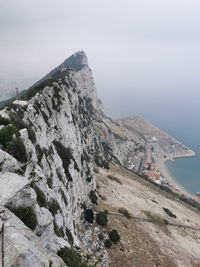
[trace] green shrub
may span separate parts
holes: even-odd
[[[68,267],[89,267],[85,261],[83,261],[81,256],[76,250],[72,248],[72,249],[65,247],[66,248],[61,248],[57,253],[58,256],[62,258],[65,263]]]
[[[128,211],[128,210],[124,208],[121,208],[117,211],[120,211],[118,212],[124,214],[124,216],[126,216],[129,220],[131,217],[131,216]]]
[[[29,138],[34,145],[36,142],[36,136],[34,130],[29,126],[27,126],[27,129]]]
[[[52,200],[48,203],[48,207],[49,211],[53,214],[54,217],[57,213],[59,209],[60,211],[60,207],[59,204],[56,199],[50,199]]]
[[[106,227],[108,222],[107,214],[104,212],[98,212],[96,216],[96,222],[100,225],[104,227]]]
[[[96,165],[101,168],[108,169],[109,169],[109,162],[105,160],[101,157],[100,158],[98,154],[95,154],[94,156],[94,160]]]
[[[9,102],[7,105],[7,110],[10,111],[11,109],[16,110],[21,107],[19,106],[21,105],[15,104],[13,102]]]
[[[50,189],[51,188],[52,190],[53,186],[53,178],[52,177],[48,177],[47,179],[47,183]]]
[[[90,223],[93,223],[94,219],[94,214],[92,209],[87,209],[87,211],[86,209],[84,213],[85,219],[86,221]]]
[[[58,227],[57,223],[54,221],[56,220],[53,221],[54,225],[54,230],[57,236],[63,238],[64,238],[64,232],[62,227]]]
[[[0,125],[2,125],[6,126],[12,123],[11,122],[9,119],[5,118],[0,115]]]
[[[40,165],[43,155],[43,152],[39,144],[37,144],[35,148],[36,148],[36,152],[38,160],[38,164]]]
[[[19,174],[20,175],[24,175],[25,171],[25,170],[21,168],[21,169],[16,170],[15,173]]]
[[[66,227],[65,232],[68,239],[68,241],[72,246],[74,242],[74,241],[73,237],[69,229]]]
[[[34,183],[31,184],[31,185],[35,192],[37,196],[37,202],[40,207],[46,207],[47,205],[46,197],[43,191]]]
[[[26,128],[27,128],[27,126],[25,122],[18,116],[17,115],[17,114],[13,112],[12,111],[9,115],[13,125],[19,130]]]
[[[104,238],[103,234],[101,232],[98,236],[98,237],[101,242]]]
[[[58,177],[61,182],[64,183],[64,180],[62,175],[60,169],[57,168],[56,171]]]
[[[66,206],[68,205],[68,201],[66,196],[62,189],[61,190],[62,199],[63,199]]]
[[[35,229],[38,223],[37,221],[37,217],[35,213],[31,207],[17,207],[9,209],[28,227],[32,230],[36,230]]]
[[[168,208],[163,208],[164,211],[171,217],[176,218],[176,215],[171,212]]]
[[[48,126],[50,126],[48,121],[48,117],[45,112],[41,110],[42,115],[44,119],[44,120]]]
[[[110,248],[112,245],[112,241],[109,239],[107,239],[104,243],[104,244],[106,248]]]
[[[27,158],[26,149],[24,145],[24,144],[20,138],[21,137],[17,137],[15,138],[7,145],[7,149],[8,153],[9,153],[18,160],[22,162],[27,162]]]
[[[164,220],[158,215],[150,213],[152,212],[147,211],[143,211],[148,218],[152,221],[152,223],[163,225],[164,225]]]
[[[11,120],[14,126],[19,130],[26,128],[27,129],[29,138],[32,142],[34,145],[36,142],[36,137],[35,133],[31,127],[31,126],[28,125],[23,121],[24,120],[19,117],[21,116],[17,116],[19,115],[13,112],[11,112],[10,115]]]
[[[47,86],[52,86],[52,84],[55,80],[53,78],[49,78],[46,80],[42,81],[33,87],[31,89],[27,90],[27,92],[21,96],[21,99],[24,100],[28,100],[32,98],[38,93],[42,92],[43,89]]]
[[[60,88],[53,87],[54,94],[52,98],[52,102],[53,108],[54,109],[59,112],[60,110],[60,108],[62,104],[61,98],[62,100],[60,93],[59,95]]]
[[[169,221],[165,219],[163,219],[164,224],[167,225],[169,224]]]
[[[95,191],[93,190],[91,190],[89,194],[89,197],[92,203],[97,205],[97,199],[98,199]]]
[[[3,127],[0,131],[0,143],[5,149],[9,141],[10,143],[11,139],[12,141],[13,135],[17,133],[16,129],[13,126],[9,125],[5,127]]]
[[[71,175],[69,171],[69,167],[71,160],[74,160],[74,158],[73,158],[71,149],[69,147],[67,148],[63,146],[60,142],[54,140],[53,143],[56,149],[58,154],[61,159],[63,164],[62,163],[65,173],[65,174],[69,181],[72,181],[72,179]]]
[[[111,241],[115,244],[119,242],[120,240],[120,235],[119,235],[117,230],[113,229],[115,230],[113,230],[109,233],[109,237]]]

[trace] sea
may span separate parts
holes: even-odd
[[[183,92],[175,90],[166,95],[161,94],[156,96],[155,94],[151,95],[150,92],[145,95],[139,94],[135,97],[135,92],[129,95],[129,97],[121,95],[115,96],[113,93],[112,103],[105,98],[104,96],[103,103],[107,101],[107,105],[111,117],[120,118],[135,115],[142,117],[174,138],[192,150],[196,153],[196,157],[184,158],[179,158],[174,161],[167,161],[166,166],[169,172],[174,178],[181,185],[189,192],[193,194],[200,191],[200,102],[199,104],[200,94],[199,90],[194,90],[190,89]]]
[[[166,161],[165,165],[169,172],[179,184],[183,186],[187,191],[193,194],[200,191],[200,124],[198,114],[194,111],[193,106],[182,111],[182,114],[178,113],[171,114],[167,116],[167,113],[165,119],[162,119],[162,116],[156,116],[156,114],[152,114],[148,121],[152,122],[156,126],[164,131],[191,149],[196,153],[195,157],[178,158],[173,161]]]
[[[193,194],[200,191],[200,123],[199,116],[200,112],[196,113],[196,110],[194,110],[194,106],[190,107],[186,107],[185,110],[182,110],[182,114],[179,113],[169,114],[168,115],[166,110],[164,118],[162,116],[157,116],[156,114],[152,114],[146,118],[156,126],[170,135],[191,149],[196,153],[195,157],[178,158],[173,161],[166,161],[165,165],[169,172],[179,184],[183,186],[187,191]]]
[[[197,193],[195,192],[200,192],[200,144],[199,139],[200,135],[200,131],[197,126],[198,125],[190,125],[194,123],[195,122],[190,122],[190,123],[181,129],[181,128],[176,129],[176,128],[171,129],[167,129],[167,124],[165,127],[166,131],[182,143],[190,148],[196,153],[196,157],[178,158],[174,160],[176,161],[167,161],[165,164],[169,172],[175,179],[180,184],[189,192],[193,194]],[[185,131],[186,127],[192,127],[190,128],[194,130],[194,134],[192,131],[191,133],[186,130]]]

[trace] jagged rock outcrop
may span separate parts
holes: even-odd
[[[103,113],[102,107],[96,96],[96,92],[92,75],[87,63],[85,53],[79,52],[49,74],[44,80],[28,91],[23,97],[23,101],[15,101],[0,112],[1,116],[9,119],[10,123],[2,128],[6,131],[14,133],[13,138],[6,143],[2,143],[0,152],[2,181],[7,178],[11,185],[12,193],[8,200],[3,194],[0,204],[7,207],[16,214],[16,208],[27,208],[36,215],[37,222],[33,229],[32,235],[39,237],[44,250],[55,254],[62,247],[79,246],[84,254],[94,254],[94,262],[98,259],[95,255],[97,248],[102,259],[102,266],[107,266],[107,255],[105,250],[97,239],[97,235],[87,248],[81,240],[87,240],[86,236],[92,234],[84,220],[84,209],[92,207],[97,200],[96,184],[92,167],[94,160],[103,166],[106,162],[100,141],[93,126],[93,119]],[[27,253],[24,249],[24,262],[19,266],[27,266],[34,252]],[[7,171],[15,172],[23,176],[15,176],[18,178],[13,180],[14,174],[4,173]],[[24,186],[18,191],[18,180]],[[8,159],[13,167],[8,168]],[[16,217],[13,215],[12,220],[13,225]],[[47,266],[42,264],[33,266]],[[7,223],[4,230],[7,231]],[[18,224],[18,218],[15,223]]]
[[[68,68],[73,69],[76,73],[76,84],[77,90],[78,90],[81,97],[86,99],[86,104],[89,106],[91,103],[96,110],[97,111],[101,111],[102,114],[104,114],[102,102],[97,98],[97,94],[93,77],[92,73],[90,67],[89,69],[88,60],[86,54],[82,51],[81,51],[74,54],[57,67],[51,71],[40,80],[31,87],[33,88],[37,85],[53,77],[57,73],[59,72],[64,73]]]
[[[108,161],[112,161],[125,166],[133,155],[132,151],[145,140],[135,135],[127,129],[123,129],[119,124],[106,116],[101,103],[98,99],[91,71],[89,67],[86,55],[82,52],[78,52],[58,66],[28,90],[21,99],[13,102],[0,111],[1,118],[7,118],[2,120],[0,132],[0,169],[2,174],[0,178],[2,182],[0,205],[10,209],[4,212],[9,215],[5,225],[5,232],[12,231],[11,226],[17,231],[14,225],[19,223],[17,216],[21,219],[18,242],[13,250],[20,246],[20,253],[9,254],[11,266],[29,266],[32,258],[36,259],[34,266],[47,266],[47,261],[52,261],[53,266],[62,266],[62,262],[55,254],[63,247],[80,247],[82,254],[91,258],[94,263],[100,261],[102,266],[108,266],[108,260],[107,253],[103,244],[98,237],[100,230],[97,226],[94,230],[85,220],[84,215],[85,210],[94,206],[97,202],[98,195],[93,167],[94,163],[101,167],[108,168]],[[20,245],[24,237],[29,239],[32,248],[28,253],[25,247]],[[27,221],[27,217],[33,218],[33,221]],[[58,263],[54,263],[51,257],[55,258]],[[21,262],[17,259],[23,255]],[[6,194],[6,187],[10,188]],[[32,230],[27,230],[27,225]],[[31,238],[27,237],[27,231]]]
[[[23,224],[21,220],[17,218],[14,214],[7,209],[0,206],[0,230],[1,234],[0,239],[2,245],[2,230],[4,235],[4,243],[5,245],[3,249],[4,251],[4,266],[8,266],[12,267],[16,266],[37,267],[50,267],[48,266],[57,267],[64,267],[65,265],[63,261],[56,254],[52,253],[44,248],[43,244],[40,238],[35,235],[30,229]],[[2,248],[0,251],[0,258],[2,261]]]

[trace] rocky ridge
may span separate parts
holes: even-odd
[[[106,116],[101,102],[98,98],[92,74],[85,53],[81,51],[73,55],[31,87],[20,99],[9,104],[0,110],[0,233],[0,243],[4,232],[5,244],[5,266],[32,266],[36,267],[45,266],[66,266],[62,259],[56,254],[63,247],[76,249],[92,265],[105,267],[109,266],[109,258],[103,242],[98,237],[102,230],[97,225],[92,225],[85,220],[84,214],[87,209],[94,209],[102,195],[97,191],[95,173],[92,166],[96,165],[104,169],[109,168],[109,162],[127,167],[134,156],[133,151],[145,146],[145,138],[140,134],[126,127],[119,121],[115,121]]]
[[[86,63],[86,56],[82,52],[75,55],[74,64],[80,64],[84,62],[83,66],[78,70],[61,66],[55,72],[52,76],[30,90],[23,96],[23,100],[13,102],[0,112],[1,117],[9,119],[8,125],[0,125],[3,129],[13,136],[9,142],[2,143],[0,153],[0,161],[1,173],[0,177],[1,185],[0,193],[1,197],[0,206],[10,208],[13,214],[6,210],[2,213],[8,214],[4,226],[5,232],[12,232],[11,226],[16,218],[16,226],[19,221],[13,213],[20,207],[31,208],[36,216],[37,223],[33,228],[32,234],[38,241],[43,249],[40,256],[35,249],[28,253],[24,250],[16,249],[22,246],[23,237],[23,231],[16,231],[18,236],[15,248],[17,252],[6,257],[13,262],[10,266],[28,266],[29,258],[35,259],[35,266],[63,266],[63,261],[56,256],[56,252],[62,247],[71,247],[71,244],[80,248],[83,254],[93,254],[99,249],[102,260],[102,266],[107,266],[107,255],[105,249],[101,246],[100,242],[96,243],[96,237],[84,247],[84,238],[88,238],[91,234],[91,228],[85,229],[86,225],[83,217],[84,209],[93,206],[97,198],[96,185],[92,165],[93,159],[101,166],[108,166],[103,154],[103,150],[93,125],[92,121],[103,113],[100,103],[97,99],[91,71]],[[6,252],[11,244],[10,238],[5,235]],[[83,58],[81,62],[76,62],[76,56]]]
[[[78,52],[65,61],[59,66],[53,70],[33,86],[22,96],[20,100],[16,100],[1,109],[0,114],[2,121],[0,127],[1,134],[0,161],[0,179],[1,183],[0,194],[0,204],[2,211],[2,216],[7,218],[5,222],[1,219],[1,226],[4,222],[5,242],[7,252],[9,246],[14,246],[15,253],[10,253],[4,258],[9,260],[9,266],[31,266],[31,260],[35,261],[35,266],[63,266],[63,261],[55,254],[63,247],[74,247],[79,248],[82,255],[89,257],[94,264],[101,260],[101,266],[108,266],[109,262],[104,245],[97,237],[101,230],[97,227],[93,228],[84,220],[84,211],[97,203],[98,195],[93,167],[95,163],[98,167],[108,168],[108,160],[120,164],[125,164],[127,157],[127,150],[131,151],[136,144],[135,136],[130,133],[122,137],[116,133],[115,128],[119,128],[118,124],[106,116],[100,100],[98,100],[93,78],[86,56],[84,52]],[[23,245],[25,233],[23,231],[28,231],[40,245],[41,250],[39,255],[32,242],[33,249],[27,252]],[[18,226],[19,217],[21,219],[22,230],[13,229],[15,219]],[[17,233],[16,243],[12,243],[9,236],[13,232]],[[27,216],[33,216],[33,221],[27,222],[22,213],[28,214]],[[32,229],[25,230],[27,225]],[[3,139],[5,133],[8,138]],[[8,120],[5,124],[2,119]]]

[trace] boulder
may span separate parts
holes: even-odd
[[[4,254],[4,265],[11,267],[50,267],[48,266],[55,267],[62,267],[66,266],[62,260],[57,255],[50,252],[44,248],[41,240],[28,228],[12,213],[7,209],[3,207],[0,207],[0,227],[4,223],[4,248],[5,253]],[[0,235],[0,244],[2,244],[2,232]],[[2,250],[0,250],[0,258],[2,258]]]
[[[5,206],[7,203],[13,199],[15,195],[28,185],[30,183],[28,179],[22,176],[20,176],[14,173],[7,172],[5,173],[0,174],[0,204],[1,206]]]

